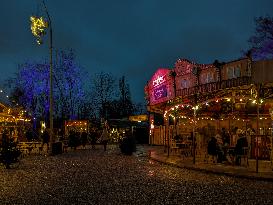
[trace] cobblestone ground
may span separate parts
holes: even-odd
[[[119,153],[119,150],[113,147],[105,152],[101,148],[94,150],[78,150],[53,157],[37,156],[32,156],[24,158],[18,168],[10,170],[6,170],[0,166],[0,204],[113,204],[220,204],[273,204],[273,183],[241,179],[237,179],[225,176],[219,176],[192,171],[168,166],[151,161],[139,152],[132,156],[125,156]]]

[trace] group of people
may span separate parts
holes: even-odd
[[[108,142],[109,140],[109,133],[108,129],[104,127],[102,131],[98,130],[91,130],[89,134],[86,132],[79,133],[72,131],[69,132],[68,139],[68,146],[72,148],[76,149],[76,147],[82,145],[83,148],[85,148],[87,143],[90,142],[92,149],[94,149],[96,144],[99,143],[103,144],[104,150],[105,151],[106,151]]]
[[[210,139],[208,143],[208,147],[207,148],[208,154],[216,157],[218,163],[223,163],[221,162],[226,161],[232,163],[233,163],[234,159],[233,161],[231,158],[235,158],[235,162],[236,166],[241,164],[241,157],[244,153],[245,148],[249,148],[248,147],[247,133],[239,129],[236,129],[234,135],[232,135],[224,128],[223,127],[221,131],[218,130],[217,134]],[[231,141],[236,141],[236,143],[235,143]]]

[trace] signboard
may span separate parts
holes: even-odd
[[[153,81],[153,86],[155,87],[161,84],[166,81],[165,76],[156,76],[158,77],[154,80]]]
[[[129,120],[132,121],[147,121],[148,120],[148,116],[146,115],[135,115],[133,116],[129,116]]]
[[[162,98],[167,97],[167,89],[166,85],[162,85],[160,86],[156,88],[155,88],[153,93],[154,95],[154,99],[157,100],[158,100]]]

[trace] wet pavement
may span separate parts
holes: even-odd
[[[221,163],[215,163],[204,161],[204,156],[198,156],[194,165],[192,157],[183,157],[178,154],[174,154],[170,153],[169,156],[163,146],[143,146],[148,153],[150,158],[156,161],[169,165],[203,172],[229,176],[248,179],[268,181],[273,182],[273,174],[272,165],[270,161],[263,161],[261,160],[257,163],[259,164],[258,173],[256,171],[256,159],[248,159],[249,165],[246,164],[246,161],[242,161],[242,165],[238,166],[236,165],[226,164],[225,162]]]
[[[147,149],[140,146],[135,154],[131,156],[122,155],[116,146],[110,146],[105,153],[101,147],[94,150],[90,149],[73,151],[55,156],[31,156],[24,158],[18,168],[10,170],[0,168],[0,204],[273,204],[273,182],[268,182],[243,179],[200,172],[187,169],[170,166],[150,160],[147,153]]]

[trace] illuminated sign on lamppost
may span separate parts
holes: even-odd
[[[45,29],[48,28],[48,22],[43,19],[43,17],[39,17],[41,18],[35,16],[31,16],[30,18],[31,24],[31,30],[33,35],[37,38],[37,42],[39,45],[42,44],[42,36],[46,34],[46,33]]]
[[[32,16],[30,17],[31,25],[31,30],[33,34],[37,39],[37,42],[39,45],[42,44],[42,36],[46,34],[45,29],[48,28],[49,28],[49,35],[50,33],[49,40],[50,60],[50,95],[49,93],[50,105],[49,111],[50,117],[50,134],[51,150],[52,152],[52,143],[54,142],[53,135],[53,75],[52,77],[53,69],[52,50],[53,50],[52,41],[52,28],[51,19],[44,1],[42,1],[47,17],[48,22],[44,20],[43,17],[38,17]]]

